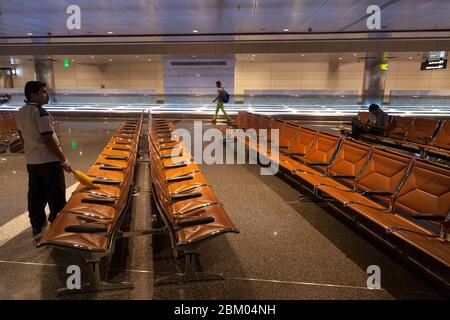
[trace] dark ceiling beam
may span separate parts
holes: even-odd
[[[165,43],[158,42],[152,43],[107,43],[101,44],[88,42],[72,44],[68,43],[18,44],[0,44],[1,55],[62,55],[121,54],[125,55],[132,54],[227,54],[258,53],[316,53],[339,52],[406,52],[429,51],[450,51],[450,38],[412,39],[400,39],[395,39],[339,40],[271,41],[207,42],[209,41],[192,43],[186,42],[175,43],[171,42]]]

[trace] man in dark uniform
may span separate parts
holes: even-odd
[[[59,141],[54,128],[51,116],[42,106],[48,103],[49,97],[47,91],[46,84],[38,81],[28,81],[25,86],[26,105],[17,111],[15,118],[17,126],[21,139],[23,140],[29,178],[28,203],[28,209],[30,221],[33,229],[33,235],[39,234],[47,223],[45,211],[46,204],[48,203],[50,210],[48,220],[51,224],[66,203],[65,194],[66,190],[65,183],[64,170],[71,171],[70,163],[62,152]]]

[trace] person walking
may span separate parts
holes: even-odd
[[[217,95],[215,99],[214,98],[213,103],[217,103],[216,107],[215,114],[212,120],[214,122],[216,122],[217,117],[219,110],[223,110],[222,111],[226,117],[228,122],[231,122],[231,119],[226,112],[224,108],[224,103],[228,102],[229,98],[229,96],[222,86],[221,81],[217,81],[216,83],[217,91]]]

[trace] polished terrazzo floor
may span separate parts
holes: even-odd
[[[111,279],[133,281],[135,289],[59,297],[66,299],[410,299],[414,298],[433,299],[444,298],[436,289],[387,255],[378,247],[367,241],[329,213],[322,203],[298,203],[299,192],[277,176],[260,176],[258,165],[202,165],[201,169],[223,203],[232,220],[240,229],[240,234],[227,234],[206,242],[201,249],[201,266],[205,271],[219,272],[225,275],[225,281],[191,283],[182,285],[155,286],[154,280],[176,271],[168,239],[164,236],[138,237],[120,241],[108,273]],[[57,299],[56,290],[66,284],[66,266],[79,263],[77,256],[58,249],[42,248],[36,249],[31,230],[27,229],[0,247],[0,299]],[[117,121],[95,121],[84,119],[60,119],[60,133],[62,144],[74,166],[83,170],[94,160],[117,125]],[[3,163],[0,169],[1,182],[0,187],[1,207],[0,226],[26,211],[26,176],[22,157],[15,155]],[[157,223],[149,202],[147,164],[143,162],[138,166],[137,183],[142,189],[133,200],[133,207],[127,229],[143,229]],[[367,268],[371,265],[378,265],[381,270],[382,290],[370,290],[366,288]],[[176,122],[177,127],[193,130],[192,122]],[[67,187],[74,183],[73,179],[67,174]]]

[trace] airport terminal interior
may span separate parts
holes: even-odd
[[[0,2],[0,299],[181,300],[365,300],[448,299],[450,295],[450,68],[446,67],[450,48],[450,6],[447,0],[147,0],[50,1],[6,0]],[[31,222],[40,205],[45,208],[49,221]],[[58,189],[49,177],[64,171],[65,186]],[[65,195],[66,203],[57,207],[53,189]]]

